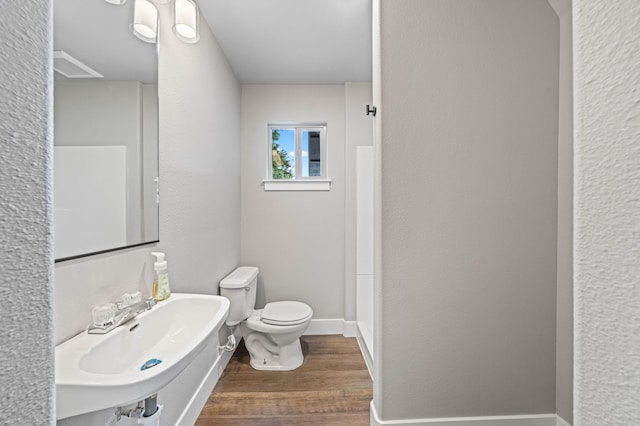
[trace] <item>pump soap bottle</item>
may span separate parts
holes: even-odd
[[[161,301],[167,299],[171,294],[168,272],[167,271],[167,264],[164,253],[156,252],[150,253],[157,258],[156,262],[154,263],[155,277],[152,289],[152,297],[157,301]]]

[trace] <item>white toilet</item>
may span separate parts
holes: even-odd
[[[257,370],[288,371],[298,368],[303,362],[303,356],[299,339],[308,327],[312,318],[313,312],[309,306],[301,302],[285,301],[267,303],[264,309],[254,310],[256,295],[258,268],[245,266],[238,268],[220,282],[220,294],[230,300],[230,310],[226,323],[229,327],[241,324],[246,347],[250,354],[252,367]]]

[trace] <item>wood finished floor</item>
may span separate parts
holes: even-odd
[[[341,336],[302,336],[301,341],[305,360],[302,366],[292,372],[271,372],[254,370],[249,364],[249,355],[243,343],[237,349],[210,396],[197,421],[195,426],[293,426],[300,425],[349,426],[369,425],[369,404],[372,398],[372,383],[355,338],[345,338]]]

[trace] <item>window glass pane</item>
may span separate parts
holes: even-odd
[[[295,152],[294,138],[295,132],[293,129],[279,128],[271,128],[272,146],[272,179],[293,179],[295,175],[295,160],[294,162]]]
[[[322,177],[321,168],[320,131],[318,130],[304,130],[302,133],[301,149],[302,153],[302,170],[301,177]]]

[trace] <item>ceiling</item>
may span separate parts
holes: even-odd
[[[330,84],[371,81],[371,0],[197,0],[201,11],[202,25],[208,23],[241,84]],[[129,28],[133,17],[133,0],[129,0],[122,6],[113,5],[103,0],[54,0],[54,50],[64,50],[110,80],[137,80],[149,83],[157,80],[157,56],[156,45],[145,43],[133,36]],[[56,80],[65,80],[56,72]]]
[[[199,0],[198,4],[203,17],[208,23],[241,83],[248,84],[326,84],[371,81],[372,63],[372,35],[371,0]]]

